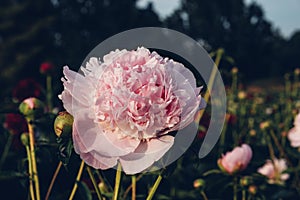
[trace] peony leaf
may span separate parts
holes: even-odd
[[[77,183],[78,185],[78,187],[79,193],[82,198],[83,199],[88,200],[92,200],[92,196],[91,192],[86,184],[87,183],[85,183],[81,181]]]

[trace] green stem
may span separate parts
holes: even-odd
[[[9,150],[11,146],[13,138],[13,135],[11,134],[9,134],[8,138],[3,151],[0,161],[0,170],[1,170],[3,163],[4,163],[7,156],[9,152]]]
[[[204,200],[208,200],[208,199],[204,191],[202,191],[200,192]]]
[[[118,198],[119,189],[121,180],[121,165],[119,162],[118,165],[116,173],[115,184],[114,191],[113,200],[117,200]]]
[[[51,192],[52,189],[55,181],[60,170],[62,165],[62,161],[60,161],[53,176],[50,184],[46,195],[45,200],[48,200],[50,196]]]
[[[40,200],[40,191],[39,180],[37,168],[37,165],[35,153],[35,145],[34,132],[34,128],[32,122],[33,121],[27,120],[29,133],[29,138],[30,156],[32,164],[33,180],[35,185],[36,199],[39,200]]]
[[[130,190],[131,190],[133,186],[134,185],[130,184],[125,191],[123,195],[123,199],[126,199],[127,196]],[[137,178],[136,176],[136,181],[134,182],[137,182],[142,178],[144,174],[140,174]]]
[[[30,192],[31,200],[35,200],[34,188],[33,183],[33,179],[32,164],[31,156],[30,151],[29,145],[27,145],[25,146],[28,160],[28,164],[29,178],[29,190]]]
[[[47,103],[49,111],[51,112],[53,106],[52,103],[52,95],[53,97],[52,92],[52,77],[49,75],[47,75],[46,80],[47,93],[46,95],[47,99]]]
[[[235,175],[234,179],[233,192],[233,200],[237,200],[237,178]]]
[[[246,190],[244,188],[242,191],[242,200],[246,200]]]
[[[220,64],[221,59],[224,52],[224,50],[222,49],[218,49],[217,52],[215,61],[215,65],[212,70],[209,80],[207,87],[207,91],[204,96],[205,101],[208,102],[208,101],[210,94],[210,93],[212,89],[216,74],[217,74],[219,64]]]
[[[72,200],[74,198],[76,191],[78,187],[78,182],[79,182],[83,171],[84,165],[84,161],[82,160],[78,173],[76,179],[75,183],[72,190],[71,194],[69,198],[69,200]]]
[[[135,200],[136,198],[136,176],[134,175],[130,178],[132,178],[132,200]]]
[[[150,191],[146,200],[151,200],[153,197],[162,179],[162,177],[163,176],[159,175]]]
[[[86,167],[86,168],[89,175],[91,179],[93,185],[95,189],[98,199],[101,200],[103,199],[101,192],[97,184],[93,174],[89,166]]]

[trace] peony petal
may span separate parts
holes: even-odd
[[[85,163],[92,167],[96,169],[101,169],[103,170],[108,169],[114,167],[117,163],[117,157],[109,157],[101,156],[97,153],[94,151],[92,151],[88,153],[81,153],[80,155],[81,159],[85,161]]]
[[[77,108],[84,107],[88,107],[93,104],[92,103],[93,96],[95,89],[92,85],[89,80],[80,74],[70,70],[66,65],[63,70],[66,79],[62,79],[63,81],[65,91],[67,91],[72,97],[72,104],[74,104],[72,107],[72,113],[76,113],[77,112]],[[80,105],[80,106],[76,107],[78,101]]]
[[[128,174],[135,174],[140,172],[146,169],[152,165],[155,161],[157,161],[170,149],[174,142],[174,137],[167,135],[161,137],[157,139],[152,139],[148,141],[142,142],[140,144],[136,150],[134,152],[124,156],[120,157],[120,162],[125,173]]]
[[[77,115],[74,121],[75,130],[78,132],[73,135],[75,135],[74,139],[79,139],[78,149],[85,153],[92,151],[97,151],[100,155],[107,156],[122,156],[132,152],[136,149],[140,142],[139,140],[127,137],[119,138],[119,135],[116,133],[104,133],[101,129],[98,124],[94,122],[94,120],[89,118],[87,113],[82,113]]]

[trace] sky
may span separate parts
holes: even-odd
[[[281,33],[285,38],[289,38],[295,31],[300,30],[300,0],[245,0],[246,3],[249,3],[253,1],[262,6],[267,20],[271,21],[274,27],[279,29]],[[180,0],[139,0],[137,5],[143,7],[150,1],[154,2],[154,10],[157,11],[159,15],[163,18],[171,14],[174,9],[180,6]]]

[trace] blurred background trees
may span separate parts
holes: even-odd
[[[201,0],[181,0],[181,6],[165,19],[161,20],[150,4],[143,9],[136,6],[137,0],[120,1],[116,0],[46,0],[39,1],[28,0],[9,0],[0,2],[0,83],[8,88],[16,84],[17,80],[27,77],[33,77],[37,80],[41,79],[39,72],[39,65],[44,61],[50,61],[60,68],[66,64],[77,69],[90,50],[103,40],[121,31],[142,26],[157,26],[166,27],[180,31],[188,35],[202,43],[208,51],[214,50],[220,47],[224,48],[227,55],[233,57],[236,65],[249,80],[271,76],[278,76],[299,66],[300,48],[300,32],[296,33],[289,39],[284,39],[265,17],[262,8],[254,3],[248,5],[242,0],[230,0],[226,1],[218,0],[205,1]]]

